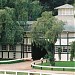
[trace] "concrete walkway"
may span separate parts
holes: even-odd
[[[25,70],[37,72],[45,72],[49,73],[47,72],[51,73],[64,74],[71,75],[75,75],[75,72],[63,71],[56,71],[46,70],[42,70],[32,69],[31,66],[32,61],[26,61],[24,62],[12,64],[0,64],[0,70]]]

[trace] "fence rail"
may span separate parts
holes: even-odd
[[[43,62],[47,62],[47,60],[40,60],[38,61],[35,62],[35,61],[31,63],[31,66],[34,67],[39,67],[40,69],[45,68],[51,68],[52,70],[56,68],[57,70],[57,68],[62,69],[63,69],[63,71],[66,69],[74,69],[75,71],[75,67],[62,67],[50,66],[46,66],[36,65],[39,64],[39,61],[42,65]]]
[[[21,73],[21,74],[22,75],[23,72],[23,74],[24,75],[25,75],[24,73],[26,73],[26,75],[36,75],[40,74],[38,75],[68,75],[66,74],[58,74],[45,72],[40,72],[30,71],[26,71],[22,70],[24,71],[20,70],[22,71],[18,70],[0,70],[0,72],[4,72],[5,73],[1,74],[0,75],[21,75],[19,74],[17,73]],[[9,74],[6,72],[10,72],[10,74]],[[14,72],[14,74],[11,73]]]

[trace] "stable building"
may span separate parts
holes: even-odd
[[[31,38],[30,34],[31,26],[33,23],[33,21],[27,21],[27,23],[26,23],[23,21],[17,21],[24,29],[24,35],[23,39],[21,43],[17,43],[17,45],[13,46],[15,45],[0,45],[0,58],[4,58],[5,60],[5,58],[9,59],[20,58],[31,58],[32,57],[31,48]]]
[[[56,16],[55,17],[60,20],[61,20],[65,23],[63,32],[60,34],[59,35],[59,36],[55,45],[55,48],[56,52],[54,53],[59,53],[58,52],[58,48],[61,47],[62,49],[62,57],[61,58],[65,60],[70,60],[70,48],[71,50],[70,45],[72,42],[73,41],[75,41],[75,19],[74,14],[75,16],[74,11],[74,7],[72,5],[67,4],[54,8],[58,10],[58,15]],[[57,56],[59,55],[56,54],[55,56],[56,60],[58,60]]]
[[[65,23],[63,32],[60,34],[59,35],[59,36],[56,43],[55,44],[55,59],[58,60],[59,60],[58,57],[58,48],[61,47],[62,49],[61,60],[69,60],[70,58],[70,45],[72,41],[75,41],[75,19],[74,14],[75,16],[74,11],[74,7],[72,5],[66,4],[55,8],[55,10],[58,10],[58,15],[56,16],[55,17],[60,20],[61,20]],[[32,25],[34,21],[27,21],[27,23],[26,23],[23,21],[19,21],[20,25],[24,28],[25,32],[24,33],[24,37],[22,43],[18,43],[16,46],[8,45],[0,45],[0,58],[31,58],[32,57],[31,44],[31,38],[30,34],[31,26]]]

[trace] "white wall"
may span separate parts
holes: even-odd
[[[68,25],[74,25],[74,15],[57,15],[59,16],[55,16],[58,20],[62,20],[64,22]]]
[[[61,61],[67,61],[67,54],[61,54]],[[58,54],[55,54],[55,60],[58,61],[59,61],[59,59]],[[69,61],[70,59],[70,54],[68,55],[69,57]]]
[[[12,58],[13,58],[13,52],[9,52],[9,57]]]
[[[8,58],[8,52],[3,52],[3,58]]]
[[[21,51],[21,45],[19,44],[17,45],[16,46],[16,51]]]
[[[20,52],[16,53],[16,58],[21,58],[21,52],[19,53]]]
[[[74,15],[74,11],[73,8],[69,8],[65,9],[67,8],[61,8],[63,9],[58,9],[58,15]]]

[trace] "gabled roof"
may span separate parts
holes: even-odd
[[[67,8],[75,8],[73,6],[69,4],[67,4],[54,8],[56,9]]]

